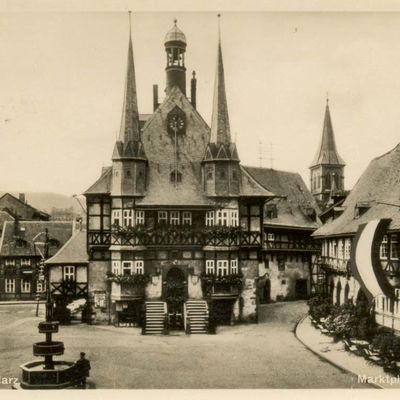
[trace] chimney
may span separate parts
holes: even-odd
[[[159,104],[158,99],[158,85],[154,84],[153,87],[153,111],[154,111],[158,108]]]
[[[197,87],[196,72],[194,71],[192,72],[191,87],[191,102],[192,106],[196,109],[196,85]]]
[[[26,201],[25,194],[23,193],[19,193],[19,200],[24,203],[26,203]]]

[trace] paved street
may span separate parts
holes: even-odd
[[[303,301],[265,306],[262,319],[268,322],[256,325],[245,325],[220,328],[217,335],[184,336],[179,334],[163,337],[141,336],[139,329],[101,326],[73,325],[61,328],[55,339],[64,341],[66,348],[64,359],[75,360],[83,349],[92,363],[91,379],[98,388],[151,388],[155,389],[168,388],[349,388],[371,387],[364,384],[358,384],[355,376],[343,372],[322,360],[308,350],[298,341],[293,332],[296,321],[306,312],[306,305]],[[15,306],[0,306],[0,378],[20,376],[19,364],[34,359],[32,355],[32,342],[42,340],[44,336],[37,333],[37,323],[43,318],[35,318],[35,305]],[[0,385],[4,390],[8,385]]]

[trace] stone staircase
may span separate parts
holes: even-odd
[[[191,334],[205,334],[209,333],[209,314],[208,305],[206,301],[202,300],[189,300],[185,302],[185,319],[186,323],[185,326],[186,333]]]
[[[161,334],[159,335],[167,334],[167,303],[160,301],[149,301],[145,303],[145,319],[143,327],[142,334],[146,335],[153,334]]]

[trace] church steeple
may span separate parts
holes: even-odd
[[[326,104],[325,113],[321,143],[316,153],[313,161],[311,167],[322,164],[337,165],[345,165],[345,163],[338,153],[336,145],[331,119],[330,111],[329,106],[329,99],[327,99]]]
[[[339,154],[336,146],[329,105],[329,98],[326,102],[322,136],[320,144],[310,167],[311,178],[311,192],[316,199],[320,201],[320,205],[323,207],[327,204],[331,196],[333,188],[336,195],[344,194],[344,169],[345,163]]]
[[[217,64],[214,86],[214,92],[212,116],[211,127],[211,143],[219,143],[230,144],[231,142],[229,118],[226,95],[224,72],[221,42],[220,24],[219,26]]]

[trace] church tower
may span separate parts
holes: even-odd
[[[344,172],[345,162],[340,156],[337,150],[335,140],[331,119],[329,105],[329,101],[327,98],[321,143],[316,153],[313,161],[310,167],[311,192],[316,199],[322,206],[326,206],[331,198],[343,195],[344,191]]]
[[[177,26],[177,19],[174,20],[174,25],[167,33],[165,37],[165,49],[167,57],[166,74],[166,93],[168,94],[171,89],[175,86],[179,87],[182,93],[186,95],[186,69],[185,65],[186,39],[184,34]]]
[[[203,171],[204,187],[205,193],[209,196],[238,196],[240,188],[239,178],[240,174],[239,167],[240,162],[235,144],[231,140],[230,128],[225,85],[223,61],[222,54],[220,28],[219,29],[219,35],[217,57],[217,66],[215,79],[210,141],[207,146],[203,163]]]
[[[133,51],[131,32],[131,26],[129,33],[128,58],[123,106],[119,136],[115,144],[112,159],[112,169],[111,196],[144,196],[146,187],[146,177],[147,161],[141,138],[137,97]]]

